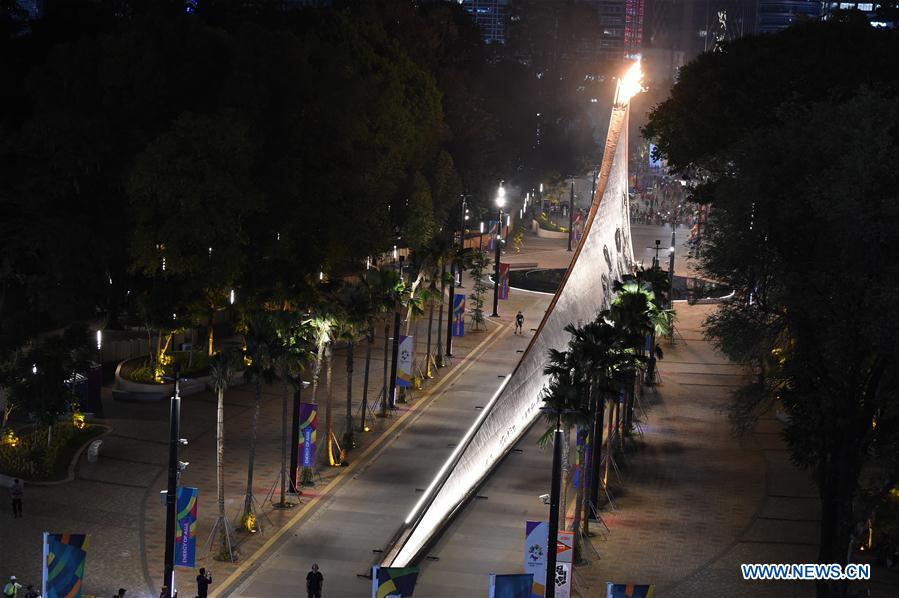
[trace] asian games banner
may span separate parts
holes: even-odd
[[[548,522],[527,521],[524,548],[524,572],[533,575],[533,583],[530,598],[543,598],[545,592],[546,578],[548,532]]]
[[[301,403],[299,411],[299,430],[300,432],[298,440],[298,462],[302,463],[302,467],[315,467],[316,457],[317,404],[307,403]],[[296,484],[299,486],[300,481],[296,480]]]
[[[455,294],[453,302],[453,311],[454,317],[452,325],[452,336],[456,336],[463,337],[465,332],[464,325],[465,303],[466,298],[464,294]]]
[[[88,536],[83,534],[54,534],[43,532],[42,595],[47,598],[81,598],[86,554],[89,544]]]
[[[500,263],[499,272],[500,281],[499,288],[499,299],[504,300],[508,299],[509,293],[509,283],[510,265],[505,263]]]
[[[400,335],[399,350],[397,373],[397,386],[403,388],[408,388],[412,387],[413,336],[404,336]]]
[[[195,567],[197,517],[198,489],[193,487],[177,487],[175,545],[175,566]]]

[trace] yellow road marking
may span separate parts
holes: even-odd
[[[346,467],[315,496],[310,499],[296,514],[246,560],[214,590],[209,594],[210,598],[217,598],[222,595],[241,577],[262,558],[267,551],[289,530],[295,526],[323,496],[329,496],[329,492],[342,480],[359,466],[371,452],[380,447],[387,439],[391,438],[394,430],[402,424],[421,407],[430,401],[435,393],[452,378],[457,378],[475,363],[473,357],[477,355],[486,344],[494,339],[507,325],[496,322],[498,326],[472,350],[463,359],[455,369],[446,376],[442,378],[418,401],[405,413],[401,416],[378,438]],[[469,362],[462,367],[465,361]]]

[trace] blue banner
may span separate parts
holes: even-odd
[[[533,582],[533,574],[490,574],[490,587],[489,598],[531,598],[531,593]]]
[[[48,598],[80,598],[87,550],[89,545],[88,536],[83,534],[54,534],[43,532],[42,595]]]
[[[193,487],[177,487],[176,516],[175,557],[175,566],[195,567],[196,545],[197,507],[198,489]]]
[[[452,325],[452,336],[456,336],[463,337],[465,332],[464,327],[465,299],[465,294],[454,294],[453,309],[454,319]]]

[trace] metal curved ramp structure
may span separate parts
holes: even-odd
[[[629,99],[639,88],[639,63],[619,83],[596,186],[584,232],[563,281],[552,300],[537,331],[513,372],[506,378],[454,451],[444,463],[383,554],[381,566],[404,567],[418,562],[453,517],[536,420],[542,403],[538,395],[548,380],[542,372],[548,349],[566,349],[569,337],[563,329],[568,324],[588,321],[610,303],[613,281],[632,269],[633,257],[629,222],[627,144]]]

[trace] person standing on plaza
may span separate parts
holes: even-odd
[[[323,576],[319,569],[318,563],[313,563],[311,569],[306,578],[308,598],[321,598],[322,594]]]
[[[22,508],[23,486],[20,480],[16,478],[9,490],[11,499],[14,518],[22,518]]]
[[[33,585],[29,584],[26,589],[24,596],[24,598],[40,598],[40,594],[35,590]]]
[[[523,334],[523,325],[524,317],[520,309],[515,316],[515,325],[514,334]]]
[[[3,598],[16,598],[18,590],[22,588],[21,584],[18,583],[15,575],[11,575],[8,582],[3,589]]]
[[[197,584],[197,594],[198,598],[207,598],[209,585],[212,583],[212,578],[211,573],[207,573],[205,568],[200,568],[199,574],[196,578]]]

